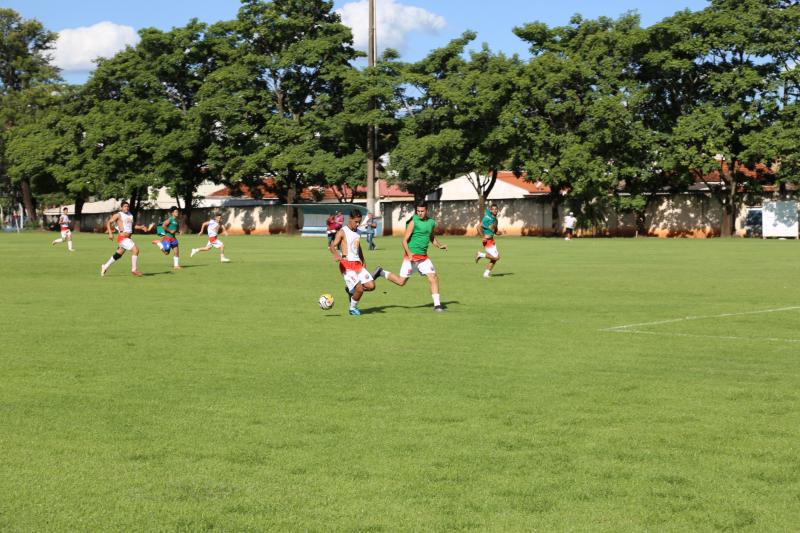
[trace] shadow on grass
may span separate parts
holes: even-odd
[[[492,278],[509,276],[513,276],[515,274],[512,272],[508,272],[510,273],[505,273],[491,274],[491,276]]]
[[[426,308],[433,309],[433,303],[428,303],[415,306],[393,305],[389,305],[366,308],[361,309],[362,314],[384,313],[388,309],[419,309]],[[457,301],[446,301],[442,303],[447,311],[451,305],[458,305],[461,303]]]
[[[155,272],[143,272],[143,277],[148,277],[160,275],[171,274],[177,272],[173,269],[163,271]],[[209,266],[202,264],[200,265],[182,265],[182,270],[193,268],[204,267]]]

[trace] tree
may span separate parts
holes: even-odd
[[[244,0],[237,18],[235,31],[239,38],[235,52],[235,61],[215,75],[209,88],[208,112],[218,117],[211,164],[228,182],[245,182],[255,191],[266,175],[274,177],[280,199],[290,204],[295,203],[302,187],[324,182],[327,174],[341,175],[356,167],[353,149],[345,149],[329,136],[338,130],[328,122],[344,110],[344,84],[353,68],[349,62],[360,55],[352,48],[352,34],[333,10],[333,2],[319,0]],[[287,207],[287,226],[289,233],[297,230],[296,209]]]
[[[568,26],[552,28],[537,22],[514,29],[515,34],[529,43],[533,56],[524,69],[513,107],[521,141],[511,155],[527,172],[530,179],[539,179],[549,185],[552,191],[554,226],[558,218],[558,205],[565,200],[582,213],[584,223],[603,221],[619,190],[632,186],[649,169],[651,136],[639,113],[640,96],[635,67],[632,62],[634,46],[642,33],[637,14],[627,14],[615,20],[604,17],[594,20],[586,20],[576,14]]]
[[[214,178],[208,171],[207,161],[209,148],[216,138],[213,118],[204,113],[201,104],[203,85],[211,74],[224,63],[224,54],[217,54],[217,47],[225,44],[225,31],[209,31],[205,24],[192,20],[185,26],[165,32],[151,28],[140,30],[141,40],[137,46],[126,50],[109,60],[101,61],[88,86],[96,101],[93,124],[97,129],[97,144],[103,148],[97,156],[117,182],[106,193],[130,194],[138,204],[149,187],[165,187],[175,196],[184,215],[182,222],[184,230],[190,224],[197,186],[205,179]]]
[[[31,116],[31,107],[38,97],[35,91],[36,87],[50,84],[59,81],[58,70],[50,64],[50,52],[54,46],[57,35],[45,29],[41,23],[35,19],[23,20],[17,12],[10,9],[0,8],[0,117],[2,121],[0,144],[0,152],[2,152],[7,141],[4,137],[22,118]],[[29,177],[19,174],[15,181],[20,187],[24,205],[29,217],[36,219],[35,200]],[[4,161],[4,155],[0,153],[0,179],[8,179]],[[34,95],[28,92],[34,88]]]
[[[463,55],[465,48],[477,35],[470,30],[443,47],[432,51],[423,59],[404,68],[403,81],[412,88],[400,95],[404,107],[397,147],[391,152],[391,167],[393,180],[398,182],[419,201],[438,187],[444,179],[452,179],[464,166],[467,141],[464,133],[457,128],[456,115],[464,110],[455,108],[452,99],[457,91],[454,87],[463,75],[466,63]]]
[[[775,0],[714,0],[708,8],[696,13],[680,12],[650,29],[649,52],[643,59],[652,73],[649,78],[658,118],[657,129],[668,136],[664,167],[667,173],[688,176],[707,183],[710,192],[722,204],[722,236],[732,235],[742,192],[761,185],[753,178],[754,159],[746,144],[769,126],[778,107],[773,83],[779,76],[777,43],[785,38],[776,30],[787,9],[778,6],[787,3]],[[719,176],[720,184],[709,183],[708,175]]]

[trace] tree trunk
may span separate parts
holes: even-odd
[[[294,173],[290,173],[289,180],[289,184],[287,192],[286,221],[286,230],[288,235],[294,235],[297,230],[297,208],[287,204],[294,204],[297,197],[297,192],[296,177]]]
[[[75,199],[75,206],[73,223],[73,227],[72,231],[75,233],[81,233],[81,223],[82,211],[85,201],[83,194],[79,194]]]
[[[184,197],[184,216],[180,223],[180,231],[185,234],[191,232],[191,217],[193,206],[193,192],[191,186],[187,186],[186,194]]]
[[[27,178],[20,180],[20,185],[23,201],[23,205],[29,221],[36,221],[37,219],[34,200],[31,191],[30,184]]]
[[[736,205],[735,201],[736,193],[736,185],[735,181],[732,181],[727,184],[728,188],[725,192],[725,194],[722,199],[723,205],[721,235],[723,237],[732,237],[735,233],[735,225]]]

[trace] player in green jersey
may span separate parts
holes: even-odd
[[[483,274],[483,278],[489,278],[494,267],[499,260],[500,256],[496,246],[495,237],[498,233],[498,218],[497,220],[498,206],[493,203],[486,211],[481,223],[481,230],[479,235],[483,238],[482,243],[484,248],[484,252],[478,252],[475,257],[476,263],[485,258],[490,261]]]
[[[152,241],[165,255],[169,255],[171,250],[173,253],[173,266],[175,270],[181,269],[179,254],[179,243],[176,236],[179,229],[179,220],[178,222],[179,211],[178,207],[174,206],[170,208],[170,215],[161,225],[157,227],[157,234],[161,236],[161,239]]]
[[[431,243],[439,249],[447,250],[447,245],[439,242],[434,235],[435,221],[427,216],[427,205],[422,203],[415,206],[415,215],[408,221],[402,244],[404,251],[404,256],[399,275],[386,271],[379,266],[371,276],[376,280],[380,275],[399,286],[404,286],[411,275],[416,272],[427,277],[429,281],[435,311],[444,311],[439,294],[439,281],[433,264],[427,254],[428,247]]]

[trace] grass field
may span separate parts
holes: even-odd
[[[93,530],[315,530],[490,530],[494,531],[799,530],[800,518],[800,244],[790,241],[730,240],[575,240],[507,238],[497,242],[504,256],[491,280],[471,261],[479,240],[445,236],[450,252],[432,251],[448,312],[433,313],[426,279],[414,278],[402,289],[379,279],[377,291],[364,295],[361,317],[348,317],[342,280],[322,240],[279,237],[226,237],[230,264],[220,264],[215,251],[188,259],[189,248],[204,243],[198,235],[183,238],[185,270],[173,274],[170,263],[140,236],[142,278],[131,277],[128,255],[100,279],[99,266],[113,252],[113,244],[101,235],[75,235],[76,253],[49,244],[55,233],[0,234],[0,531]],[[384,238],[366,260],[396,270],[400,263],[399,240]],[[333,292],[337,306],[325,313],[315,302],[322,292]]]

